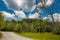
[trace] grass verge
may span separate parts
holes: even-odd
[[[26,37],[32,38],[36,40],[60,40],[60,35],[56,35],[51,33],[41,33],[43,34],[37,33],[16,33],[16,34]]]

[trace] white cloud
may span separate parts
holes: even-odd
[[[37,8],[39,13],[43,12],[42,11],[42,8],[39,7],[43,7],[43,4],[41,2],[37,4]]]
[[[48,18],[48,17],[44,17],[43,20],[49,19]]]
[[[21,7],[23,11],[32,11],[35,9],[32,10],[33,6],[35,8],[36,7],[35,4],[36,1],[34,0],[3,0],[6,5],[9,9],[15,10],[19,10]]]
[[[55,22],[56,21],[60,21],[60,14],[56,13],[54,14],[53,14]]]
[[[36,7],[36,5],[34,5],[31,9],[32,12]]]
[[[15,14],[12,14],[5,11],[2,11],[2,15],[4,16],[5,20],[10,20],[11,21],[13,19],[17,21],[20,20],[27,18],[24,12],[22,11],[15,11],[14,10]],[[17,15],[19,17],[14,16]]]
[[[2,11],[2,16],[3,14],[4,18],[9,18],[14,19],[15,14],[14,16],[14,14],[7,13],[9,12]]]
[[[47,20],[52,21],[51,17],[47,16],[49,17],[44,17],[43,20],[49,19]]]
[[[36,7],[35,1],[36,2],[35,0],[23,0],[26,1],[23,5],[22,8],[23,11],[30,11],[30,12],[34,10]]]
[[[60,21],[60,14],[58,13],[54,13],[56,14],[53,14],[54,21]],[[43,20],[49,19],[51,22],[52,20],[51,16],[47,16],[49,17],[44,17]]]
[[[29,14],[29,18],[32,19],[39,19],[39,15],[40,16],[37,12],[34,14]]]
[[[26,16],[24,12],[22,11],[14,11],[15,13],[18,17],[23,19],[27,17]]]
[[[43,7],[43,3],[41,2],[37,4],[38,8],[40,8],[40,6]]]
[[[46,7],[51,5],[54,1],[55,0],[45,0],[45,3],[43,7],[43,5],[44,1],[39,3],[38,4],[37,6],[39,10],[40,10],[45,6]],[[39,9],[39,8],[40,8],[41,9]]]
[[[54,1],[55,0],[46,0],[46,6],[50,6]]]
[[[19,7],[15,1],[16,0],[3,0],[7,7],[8,8],[12,10],[19,10]]]

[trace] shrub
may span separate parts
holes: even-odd
[[[0,31],[0,39],[2,37],[2,33]]]

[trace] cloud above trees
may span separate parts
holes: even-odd
[[[36,12],[35,14],[29,14],[29,18],[32,19],[39,19],[40,14]]]
[[[4,14],[3,16],[8,17],[8,18],[13,18],[16,15],[20,18],[24,19],[24,18],[30,18],[30,19],[39,19],[40,14],[36,12],[36,13],[33,14],[31,13],[28,15],[28,17],[26,16],[26,14],[24,13],[25,10],[26,12],[32,12],[36,8],[36,6],[42,6],[42,3],[40,2],[40,3],[38,3],[38,5],[35,4],[36,3],[36,0],[3,0],[4,3],[4,2],[7,8],[14,11],[15,12],[15,14],[11,14],[7,12],[3,12]],[[45,3],[45,6],[50,6],[54,2],[54,0],[45,0],[46,3]],[[39,12],[42,12],[39,10]],[[7,15],[10,15],[10,16],[7,16]],[[21,10],[20,10],[21,9]],[[11,17],[10,17],[11,16]],[[45,18],[46,19],[46,18]]]
[[[2,11],[2,16],[3,14],[4,18],[9,18],[14,19],[14,16],[16,15],[12,14],[11,14],[5,11]]]
[[[6,5],[9,9],[11,9],[11,10],[19,10],[22,9],[23,11],[33,11],[36,6],[35,6],[36,1],[35,0],[3,0]],[[34,7],[34,8],[33,8]],[[33,9],[32,8],[33,8]]]
[[[24,19],[27,18],[24,12],[22,11],[13,11],[15,12],[15,16],[16,15],[20,18]]]
[[[54,21],[60,21],[60,13],[56,13],[54,14],[53,15]],[[50,15],[48,17],[44,17],[43,20],[50,19],[48,20],[52,21],[52,19]]]

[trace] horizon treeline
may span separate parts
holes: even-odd
[[[9,21],[5,21],[3,15],[2,17],[2,13],[0,13],[0,31],[8,31],[21,32],[30,32],[39,33],[50,32],[56,34],[60,34],[60,22],[54,22],[54,24],[52,24],[51,20],[49,23],[49,20],[36,19],[23,19],[23,21],[14,21],[16,20]],[[53,27],[53,25],[54,25],[54,26]]]

